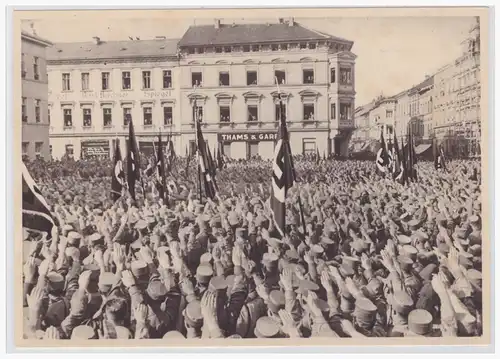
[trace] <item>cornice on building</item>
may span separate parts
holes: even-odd
[[[86,58],[62,59],[54,60],[47,60],[47,65],[51,66],[66,65],[75,65],[98,64],[108,64],[127,63],[162,62],[175,62],[177,66],[179,60],[177,56],[151,56],[129,57],[98,58],[94,59]]]

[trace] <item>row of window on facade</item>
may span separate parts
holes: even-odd
[[[315,42],[302,42],[298,43],[288,43],[264,45],[254,44],[255,45],[232,46],[203,47],[189,47],[187,50],[188,54],[203,54],[209,52],[222,53],[243,52],[247,53],[251,52],[268,51],[287,51],[290,49],[311,50],[315,50],[318,45],[324,44],[324,42],[317,43]],[[347,50],[347,45],[330,43],[329,46],[335,52]]]
[[[36,158],[40,158],[42,156],[43,148],[43,142],[35,142],[35,156]],[[30,142],[22,142],[22,156],[28,156],[29,154],[30,146]]]
[[[103,128],[112,127],[113,123],[112,110],[111,108],[103,108],[102,110]],[[149,126],[153,125],[153,114],[152,107],[143,107],[143,126]],[[92,117],[92,109],[88,108],[84,108],[82,122],[84,128],[90,128],[93,122]],[[63,111],[63,115],[64,127],[73,127],[73,111],[69,108],[65,108]],[[173,108],[169,106],[167,107],[163,107],[163,125],[171,125],[173,117]],[[132,119],[132,108],[128,107],[123,107],[123,125],[127,126]]]
[[[303,104],[303,121],[315,121],[315,104]],[[259,122],[259,107],[256,105],[247,105],[247,122]],[[229,106],[219,106],[220,123],[227,123],[231,122],[231,110]],[[153,124],[153,111],[152,107],[143,107],[143,126],[149,126]],[[113,120],[111,108],[102,108],[103,127],[112,127]],[[173,118],[173,108],[170,106],[163,107],[163,125],[168,126],[172,124]],[[340,120],[351,120],[351,104],[340,103]],[[64,127],[73,127],[73,112],[71,108],[63,108]],[[83,127],[92,127],[92,109],[88,108],[83,108]],[[123,125],[127,126],[132,119],[132,107],[123,107]],[[203,107],[198,106],[196,112],[193,116],[192,120],[198,119],[203,122]],[[275,122],[280,119],[280,107],[277,103],[275,106]],[[336,104],[331,104],[331,119],[336,119]],[[282,105],[284,110],[282,114],[286,119],[286,105]]]
[[[352,73],[351,68],[340,68],[340,84],[352,84]],[[314,69],[302,69],[302,84],[314,84],[315,82]],[[258,85],[258,72],[254,70],[246,70],[246,86],[253,86]],[[286,71],[282,70],[274,70],[274,77],[278,84],[283,85],[287,84],[287,80]],[[192,86],[203,86],[203,76],[202,72],[191,72],[191,82]],[[219,86],[230,86],[230,77],[229,72],[224,72],[219,72]],[[332,68],[330,71],[330,82],[333,83],[337,82],[336,75],[336,69]]]
[[[37,99],[34,100],[35,119],[35,123],[40,123],[42,122],[41,113],[41,100]],[[22,122],[24,123],[28,123],[27,102],[27,98],[23,97],[22,98]]]
[[[345,84],[352,84],[352,79],[351,68],[340,68],[340,83]],[[130,71],[122,71],[122,90],[132,90],[132,79]],[[111,72],[101,72],[101,90],[111,90]],[[142,89],[152,89],[152,84],[151,71],[142,71]],[[314,84],[314,69],[303,69],[303,73],[302,84]],[[172,88],[173,83],[171,70],[163,70],[163,89]],[[71,73],[62,73],[62,87],[63,91],[72,91]],[[257,71],[249,71],[246,72],[246,84],[249,86],[258,85],[258,78]],[[202,72],[192,72],[191,77],[191,82],[192,86],[203,86],[203,76]],[[81,74],[81,91],[90,90],[90,73],[85,72]],[[219,86],[230,86],[230,77],[229,72],[223,71],[219,73]],[[276,70],[274,74],[278,84],[286,85],[286,72],[282,70]],[[330,83],[336,83],[336,69],[332,68],[330,74]]]
[[[39,63],[39,58],[35,56],[33,58],[33,79],[36,80],[40,80]],[[26,54],[22,53],[21,60],[21,76],[24,80],[25,79],[27,75],[26,63],[25,58]]]
[[[122,71],[122,90],[132,90],[132,79],[130,71]],[[111,90],[111,72],[101,72],[101,90]],[[152,89],[152,76],[151,71],[142,71],[142,89]],[[62,73],[62,87],[63,91],[72,91],[71,73]],[[91,89],[90,82],[90,72],[83,72],[81,75],[81,90],[86,91]],[[171,70],[163,70],[163,88],[165,89],[172,88],[172,74]]]

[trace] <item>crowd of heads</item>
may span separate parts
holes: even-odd
[[[160,199],[153,178],[143,177],[137,184],[135,201],[124,190],[122,198],[115,202],[110,197],[112,161],[95,160],[35,162],[25,163],[51,208],[56,224],[50,233],[36,233],[25,228],[23,234],[25,337],[47,339],[153,338],[167,340],[200,338],[388,337],[419,336],[480,336],[482,332],[482,265],[481,166],[479,161],[465,160],[449,161],[446,171],[436,170],[431,162],[417,163],[418,180],[404,185],[378,173],[374,162],[300,157],[294,159],[298,182],[287,193],[285,234],[278,230],[270,207],[272,162],[259,159],[228,161],[216,176],[219,193],[215,199],[200,198],[195,161],[177,157],[168,167],[168,197]]]

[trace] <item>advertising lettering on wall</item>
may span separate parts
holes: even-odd
[[[228,133],[224,134],[218,133],[218,142],[238,142],[261,141],[275,141],[277,138],[277,132],[258,132],[256,133]]]
[[[92,99],[104,100],[121,99],[126,99],[134,97],[138,97],[129,91],[118,92],[108,91],[81,91],[81,98],[89,100]],[[168,98],[172,95],[170,90],[164,90],[162,91],[147,91],[143,92],[143,99],[157,99]],[[70,99],[70,94],[64,93],[56,95],[57,100],[62,101],[66,101]]]

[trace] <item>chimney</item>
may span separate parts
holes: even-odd
[[[288,23],[289,26],[292,27],[295,25],[295,22],[293,17],[290,17]]]
[[[221,20],[219,19],[215,19],[215,28],[218,29],[219,29],[221,24]]]
[[[96,36],[97,37],[93,37],[94,42],[96,45],[100,45],[101,44],[101,40],[100,38]]]

